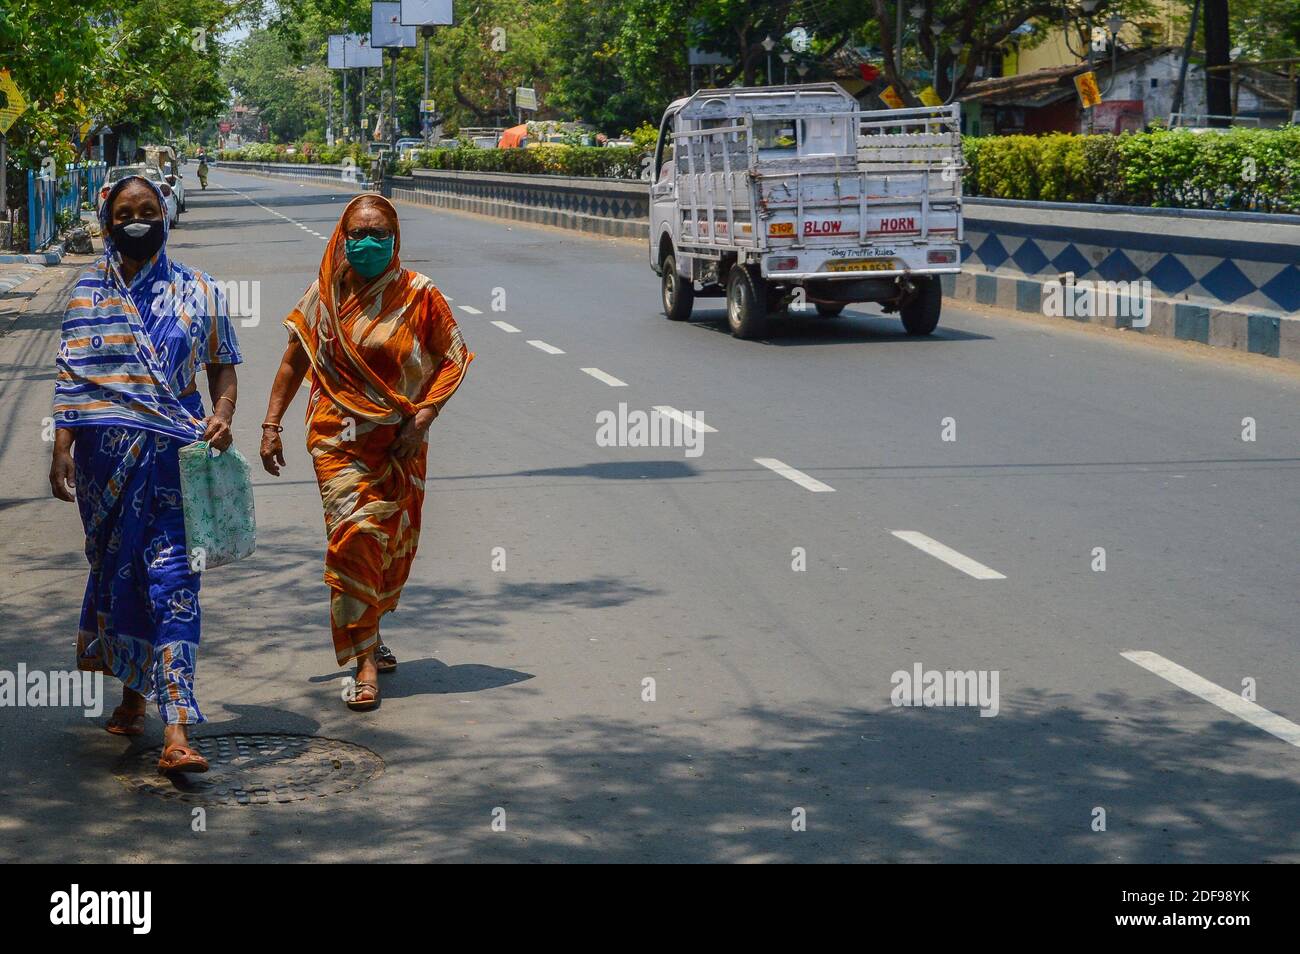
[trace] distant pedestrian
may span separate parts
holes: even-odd
[[[285,321],[290,339],[270,395],[261,444],[262,465],[275,476],[284,464],[280,423],[309,369],[312,377],[307,406],[307,440],[322,497],[328,539],[324,579],[331,589],[331,622],[334,650],[340,667],[355,660],[357,668],[348,708],[370,710],[380,703],[376,674],[396,668],[397,660],[379,638],[380,617],[396,608],[417,548],[424,494],[428,428],[458,387],[472,358],[444,297],[428,277],[401,267],[398,215],[392,204],[376,194],[363,194],[347,204],[325,251],[317,278]]]
[[[205,720],[195,696],[195,664],[200,634],[199,575],[190,564],[181,499],[178,453],[182,446],[202,438],[221,451],[230,446],[237,391],[238,344],[223,298],[210,277],[169,259],[166,252],[168,228],[164,199],[157,185],[142,176],[127,176],[113,186],[100,210],[105,255],[80,278],[66,309],[62,329],[54,403],[55,443],[49,481],[55,497],[79,504],[90,571],[81,612],[77,656],[79,669],[111,673],[123,682],[123,699],[107,723],[108,732],[129,737],[142,734],[147,700],[154,700],[165,725],[161,772],[203,772],[209,767],[204,757],[188,746],[188,727]],[[206,414],[195,378],[206,366],[213,413]]]

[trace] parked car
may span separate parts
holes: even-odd
[[[167,181],[162,172],[157,166],[145,163],[123,166],[116,166],[109,169],[96,201],[96,209],[100,210],[112,187],[119,180],[135,174],[149,179],[157,184],[164,196],[166,204],[166,214],[169,224],[173,227],[178,226],[180,213],[179,202],[175,191]]]

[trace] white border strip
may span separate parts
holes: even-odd
[[[1300,726],[1207,680],[1153,651],[1120,651],[1123,657],[1175,685],[1296,747],[1300,747]]]
[[[716,429],[704,423],[700,414],[689,415],[671,406],[663,405],[655,405],[653,410],[670,419],[698,433],[717,433]]]
[[[598,368],[580,368],[581,371],[602,382],[611,387],[626,387],[627,383],[607,373]]]
[[[754,458],[755,462],[767,468],[812,492],[834,492],[834,488],[774,458]]]
[[[907,530],[892,530],[891,534],[907,543],[964,573],[976,579],[982,580],[1005,579],[1003,574],[980,563],[920,532]]]

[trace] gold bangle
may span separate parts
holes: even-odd
[[[269,422],[265,422],[261,425],[262,429],[271,428],[277,433],[283,432],[283,428],[281,425]]]
[[[237,406],[234,400],[223,394],[216,399],[218,404],[222,400],[228,401],[231,405],[234,410]]]

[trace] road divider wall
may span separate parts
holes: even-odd
[[[411,176],[388,176],[384,183],[384,195],[414,203],[466,211],[611,236],[647,239],[649,234],[648,183],[632,180],[441,170],[414,170]]]

